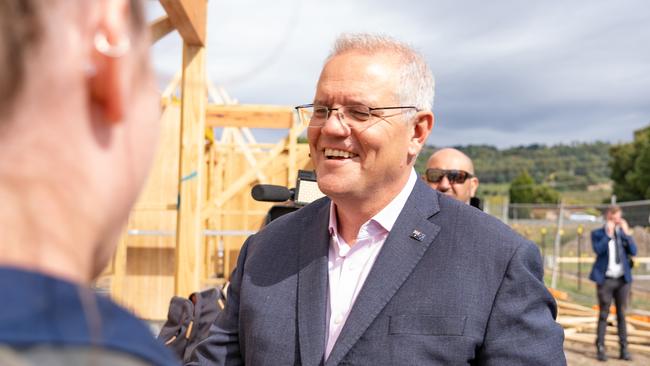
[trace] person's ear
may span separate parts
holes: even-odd
[[[125,107],[129,92],[127,82],[129,77],[125,72],[126,63],[125,59],[131,47],[129,35],[130,34],[129,9],[127,0],[115,0],[98,2],[100,18],[94,29],[95,33],[92,39],[94,48],[91,57],[93,73],[89,78],[89,89],[91,103],[99,108],[103,116],[103,120],[109,123],[116,123],[122,120],[125,114]]]
[[[430,111],[421,111],[416,114],[414,123],[412,127],[413,131],[410,142],[409,147],[409,156],[416,156],[420,151],[426,142],[429,135],[433,127],[434,123],[434,114]]]
[[[470,190],[471,194],[470,197],[474,197],[478,188],[479,184],[479,180],[477,177],[474,177],[470,178]]]

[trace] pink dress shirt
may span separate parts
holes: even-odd
[[[325,360],[329,357],[335,343],[338,338],[356,299],[388,235],[404,206],[418,178],[416,172],[412,170],[407,183],[400,192],[391,202],[372,218],[361,226],[355,243],[352,247],[338,234],[336,207],[332,201],[330,208],[329,231],[331,236],[328,260],[329,284],[328,310],[327,314],[328,324],[327,340],[325,352]]]

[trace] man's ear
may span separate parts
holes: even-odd
[[[434,114],[430,111],[421,111],[416,114],[415,118],[415,122],[412,127],[413,129],[413,134],[412,134],[409,146],[409,156],[416,156],[420,151],[426,142],[429,135],[433,127],[434,123]]]
[[[474,177],[470,178],[470,190],[471,194],[470,197],[474,197],[478,188],[479,184],[479,180],[477,177]]]
[[[129,7],[125,0],[105,1],[96,3],[102,8],[99,13],[100,18],[95,28],[95,33],[92,39],[94,47],[92,51],[91,60],[94,71],[89,78],[89,90],[91,103],[99,108],[106,122],[111,123],[116,123],[124,119],[125,106],[128,95],[127,81],[129,77],[125,73],[126,57],[130,49],[129,28]]]

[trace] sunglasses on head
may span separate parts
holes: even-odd
[[[433,168],[426,169],[426,178],[428,182],[433,183],[438,183],[446,176],[450,184],[462,184],[469,178],[473,177],[473,174],[463,170],[449,170]]]

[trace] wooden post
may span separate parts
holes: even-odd
[[[577,237],[577,245],[578,267],[578,291],[580,291],[582,286],[581,287],[582,277],[582,268],[581,270],[582,263],[581,259],[582,255],[581,250],[583,235],[583,230],[584,230],[582,225],[579,225],[577,232],[578,236]]]
[[[297,138],[298,140],[297,130],[298,126],[295,122],[295,118],[289,131],[288,152],[288,165],[287,186],[290,187],[294,186],[296,184],[297,174]]]
[[[553,267],[551,284],[551,288],[557,289],[559,262],[561,238],[563,227],[564,203],[561,199],[559,206],[557,229],[554,245],[553,256]]]
[[[179,201],[177,225],[175,275],[175,294],[181,296],[187,296],[192,292],[200,290],[202,231],[201,208],[203,203],[201,186],[204,163],[204,144],[206,99],[205,68],[205,47],[190,45],[184,41],[183,50],[183,74],[181,88],[181,136],[179,180]]]

